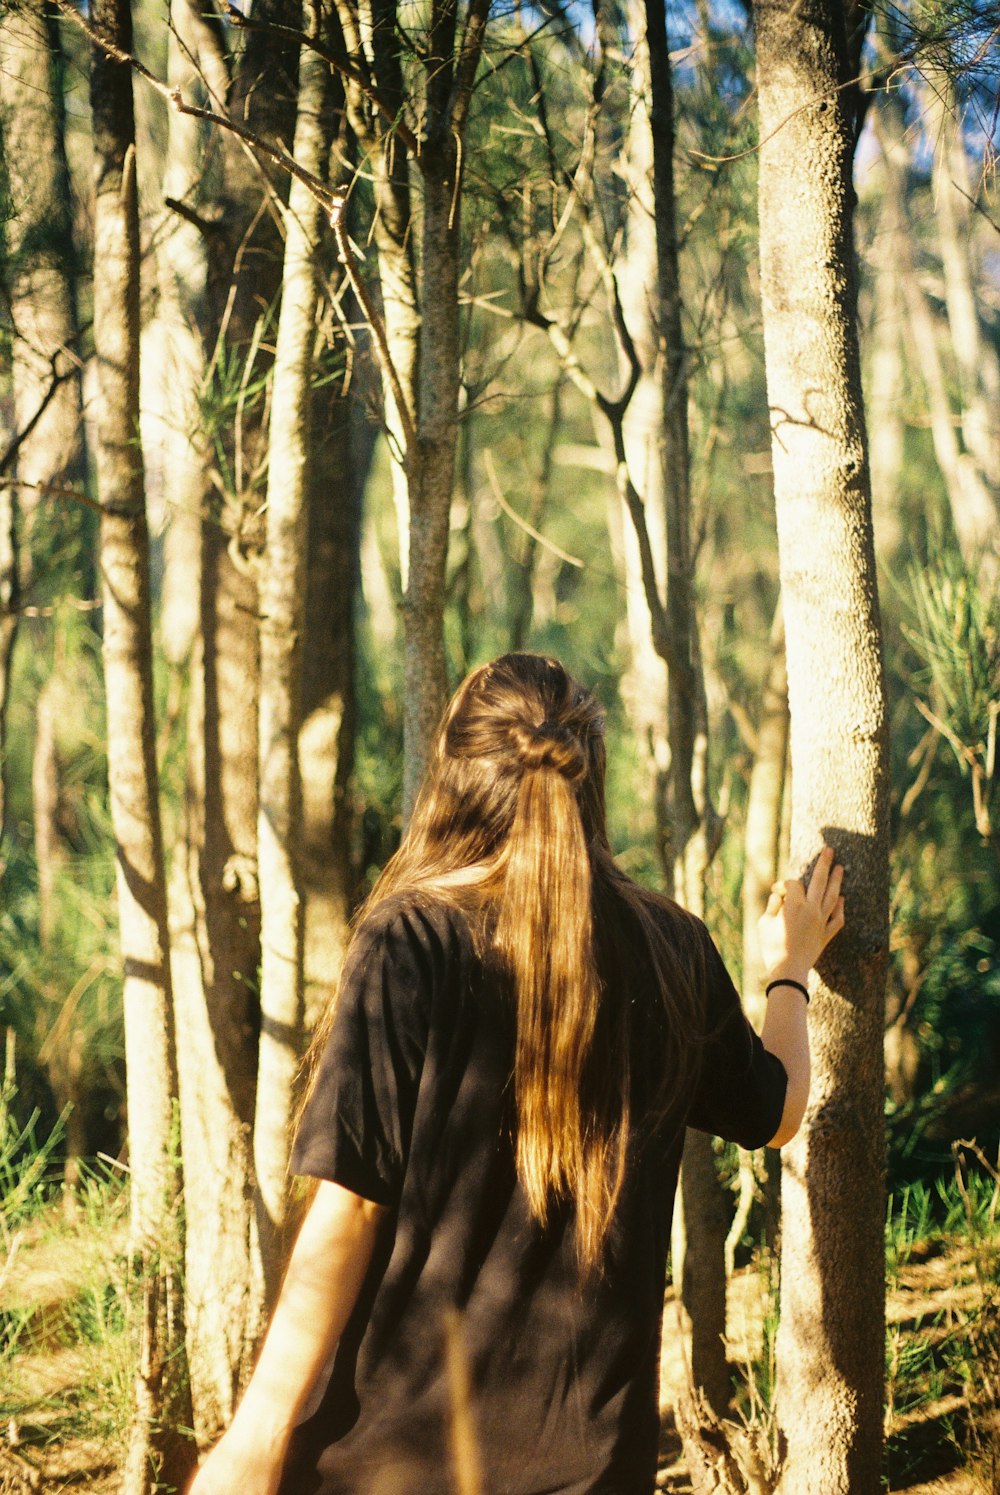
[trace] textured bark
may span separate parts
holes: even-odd
[[[145,1495],[159,1480],[179,1484],[190,1464],[176,1430],[188,1417],[179,1389],[184,1383],[183,1332],[176,1321],[181,1246],[177,1217],[180,1179],[171,1137],[177,1083],[168,953],[166,898],[155,750],[148,540],[141,451],[139,444],[139,241],[131,71],[95,46],[90,67],[96,188],[94,218],[94,337],[99,383],[97,475],[101,507],[100,558],[103,606],[103,657],[107,705],[109,794],[117,857],[117,891],[124,974],[124,1003],[131,1197],[130,1253],[141,1303],[134,1407],[124,1484],[126,1495]],[[96,0],[90,11],[94,30],[125,51],[131,50],[131,20],[125,0]]]
[[[781,1295],[777,1408],[783,1450],[782,1495],[865,1495],[880,1488],[884,1322],[883,1230],[884,1202],[882,1031],[887,942],[888,763],[879,615],[856,327],[856,294],[851,233],[853,131],[839,86],[849,75],[843,12],[836,0],[812,0],[808,4],[758,3],[755,8],[761,137],[759,191],[763,315],[791,715],[792,809],[791,871],[805,871],[826,838],[846,868],[847,925],[819,966],[821,981],[810,1008],[814,1083],[803,1129],[783,1153]]]
[[[255,1218],[266,1305],[271,1306],[281,1279],[288,1208],[288,1171],[293,1088],[304,1040],[304,916],[300,853],[302,813],[298,752],[308,524],[310,416],[319,250],[325,212],[313,194],[297,179],[292,182],[288,206],[280,316],[275,357],[270,428],[265,541],[260,591],[261,624],[258,849],[261,902],[261,1021],[254,1130]],[[331,141],[331,122],[328,108],[331,80],[328,64],[305,45],[300,58],[298,110],[294,139],[294,158],[313,175],[323,178]]]

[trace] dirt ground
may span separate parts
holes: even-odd
[[[7,1265],[0,1278],[0,1406],[13,1410],[0,1434],[0,1495],[86,1490],[89,1495],[111,1495],[119,1490],[120,1420],[114,1413],[128,1398],[120,1326],[101,1320],[103,1296],[89,1285],[107,1280],[109,1263],[124,1245],[123,1224],[102,1235],[87,1227],[54,1229],[43,1221],[7,1244]],[[959,1396],[942,1393],[922,1398],[890,1418],[889,1489],[910,1495],[996,1495],[1000,1480],[969,1474],[954,1435],[967,1411]],[[889,1294],[887,1315],[899,1355],[946,1332],[968,1306],[977,1288],[971,1262],[961,1252],[914,1254]],[[766,1293],[761,1275],[748,1269],[736,1274],[731,1292],[728,1329],[729,1355],[734,1365],[744,1365],[760,1354]],[[691,1491],[669,1407],[665,1402],[658,1488],[673,1495]],[[681,1372],[668,1299],[663,1340],[663,1384],[667,1389]],[[11,1333],[17,1335],[17,1353],[8,1349]]]

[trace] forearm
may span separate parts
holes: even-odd
[[[776,986],[769,996],[761,1037],[764,1047],[783,1063],[788,1079],[785,1102],[779,1128],[769,1145],[779,1147],[791,1139],[801,1124],[808,1100],[810,1080],[810,1061],[806,1015],[807,1003],[802,993],[789,986]],[[786,960],[773,967],[768,976],[768,983],[786,978],[807,985],[809,968],[790,960]]]
[[[258,1442],[279,1447],[285,1444],[314,1383],[330,1357],[354,1307],[369,1266],[384,1209],[331,1183],[321,1183],[296,1241],[258,1363],[233,1421],[232,1432],[238,1437],[252,1436]]]

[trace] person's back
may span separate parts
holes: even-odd
[[[783,1140],[802,1112],[800,981],[810,964],[790,951],[770,1051],[745,1023],[735,990],[703,926],[674,905],[637,887],[614,865],[605,834],[603,720],[598,704],[553,661],[515,654],[473,673],[450,705],[410,828],[358,920],[336,1003],[317,1034],[292,1166],[321,1181],[295,1250],[261,1363],[230,1433],[203,1467],[193,1495],[217,1495],[241,1470],[241,1490],[302,1495],[442,1495],[455,1488],[449,1463],[450,1433],[459,1411],[470,1417],[486,1495],[649,1495],[655,1475],[659,1333],[669,1226],[685,1123],[751,1146]],[[835,916],[812,890],[815,924],[829,938]],[[468,1406],[456,1406],[454,1357],[461,1356]]]

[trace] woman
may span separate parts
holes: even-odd
[[[230,1429],[196,1475],[191,1495],[442,1495],[452,1490],[445,1324],[458,1322],[479,1462],[487,1495],[650,1495],[656,1473],[658,1340],[671,1212],[685,1124],[752,1146],[787,1142],[800,1124],[809,1091],[805,985],[810,967],[842,924],[841,870],[824,849],[807,888],[793,880],[774,893],[760,929],[772,992],[761,1039],[746,1024],[735,990],[703,925],[668,900],[639,888],[614,864],[605,833],[603,716],[596,700],[551,659],[513,653],[473,672],[450,702],[408,831],[358,919],[335,1006],[316,1037],[292,1168],[319,1181],[296,1244],[259,1363]]]

